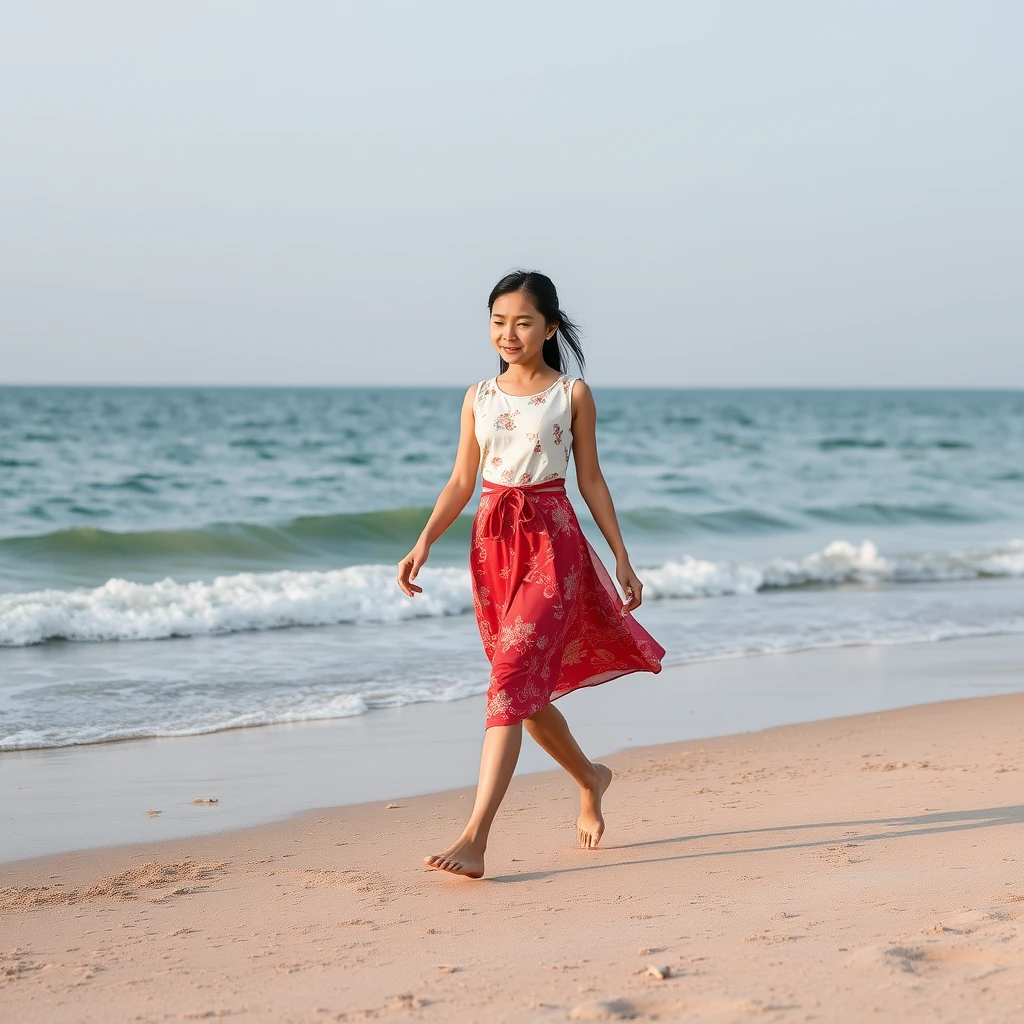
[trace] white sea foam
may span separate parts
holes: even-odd
[[[399,593],[391,566],[367,565],[326,572],[247,573],[218,577],[210,582],[179,583],[170,578],[146,585],[113,578],[100,588],[0,595],[0,646],[23,646],[58,638],[80,641],[145,640],[181,636],[199,636],[294,626],[314,626],[346,623],[395,622],[416,618],[463,614],[473,609],[469,573],[455,568],[425,568],[418,579],[425,591],[411,600]],[[838,539],[823,549],[798,560],[776,558],[760,565],[735,561],[707,561],[688,556],[642,572],[648,598],[692,598],[754,593],[762,589],[872,581],[906,582],[960,580],[984,576],[1024,576],[1024,540],[1012,540],[1002,546],[884,558],[869,539],[857,545]]]
[[[417,580],[425,589],[411,601],[398,590],[393,566],[370,565],[325,572],[284,571],[264,574],[247,573],[217,577],[211,582],[179,583],[169,578],[148,585],[112,579],[98,589],[67,591],[50,590],[0,596],[0,644],[21,646],[55,638],[84,641],[160,639],[175,636],[196,636],[304,625],[311,626],[355,622],[393,622],[416,617],[460,614],[472,608],[469,573],[453,568],[424,569]]]
[[[412,681],[386,693],[371,684],[356,684],[359,692],[330,692],[330,688],[301,682],[278,688],[256,685],[250,688],[208,686],[188,696],[175,689],[168,697],[160,687],[150,687],[133,679],[139,699],[132,709],[121,706],[113,715],[96,709],[104,698],[86,686],[62,697],[63,720],[47,713],[44,705],[34,725],[23,722],[6,733],[2,726],[4,716],[0,712],[0,751],[68,746],[156,736],[173,737],[197,735],[256,726],[341,719],[363,715],[374,709],[399,707],[423,702],[451,702],[484,693],[488,683],[487,675],[480,673],[456,680]]]
[[[775,558],[759,565],[737,562],[710,562],[687,556],[680,562],[669,562],[657,569],[647,569],[642,573],[647,597],[710,597],[731,594],[750,594],[762,589],[877,581],[910,582],[963,580],[981,577],[1024,576],[1024,540],[1014,539],[1004,545],[949,552],[933,552],[886,558],[880,555],[873,541],[864,540],[858,546],[842,539],[832,542],[823,549],[798,560]]]

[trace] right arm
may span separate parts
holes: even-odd
[[[480,449],[476,438],[474,408],[477,384],[467,390],[462,407],[460,437],[453,470],[449,480],[440,493],[432,513],[412,550],[398,565],[398,585],[407,596],[412,597],[423,590],[412,582],[427,559],[431,546],[457,518],[471,499],[475,490],[480,458]]]

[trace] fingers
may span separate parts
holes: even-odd
[[[417,577],[419,570],[427,559],[427,554],[416,547],[402,561],[398,563],[397,584],[406,596],[412,597],[417,593],[423,593],[422,588],[410,582]]]
[[[623,613],[631,612],[642,604],[642,595],[643,585],[637,579],[627,584],[623,587],[626,598],[626,601],[622,609]]]
[[[398,568],[397,584],[406,596],[411,598],[417,593],[421,593],[423,588],[410,582],[415,576],[418,569],[418,565],[412,558],[408,558],[399,563]]]

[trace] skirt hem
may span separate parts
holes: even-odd
[[[524,721],[555,701],[578,690],[596,686],[601,684],[626,675],[645,672],[653,674],[661,673],[663,666],[659,663],[654,667],[617,669],[597,674],[587,680],[561,690],[553,691],[547,702],[529,713],[512,721],[485,719],[485,730],[496,726],[511,725]]]

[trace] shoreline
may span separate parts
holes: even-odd
[[[117,743],[3,752],[0,758],[7,782],[0,803],[6,837],[0,844],[0,865],[60,853],[184,839],[293,820],[302,814],[439,793],[475,785],[483,721],[483,695],[446,703],[412,704],[352,718],[265,726],[192,736],[122,740]],[[769,728],[1024,689],[1024,634],[1003,635],[895,645],[838,647],[668,666],[657,676],[640,672],[560,699],[558,703],[584,748],[593,759],[667,743],[707,740]],[[551,760],[533,744],[525,742],[516,777],[551,770]]]
[[[1017,1018],[1024,1004],[1024,873],[1019,842],[1024,816],[1018,772],[1024,768],[1024,692],[933,703],[707,739],[632,747],[607,758],[616,776],[605,805],[610,829],[596,851],[575,848],[576,789],[560,769],[515,777],[493,831],[484,879],[473,881],[426,869],[419,858],[458,834],[474,788],[305,812],[282,821],[222,833],[51,855],[5,865],[0,900],[0,1008],[18,1020],[48,1023],[229,1017],[258,1021],[475,1020],[490,1024],[544,1024],[568,1020],[680,1020],[721,1024],[756,1016],[775,1021],[897,1019],[994,1022]]]

